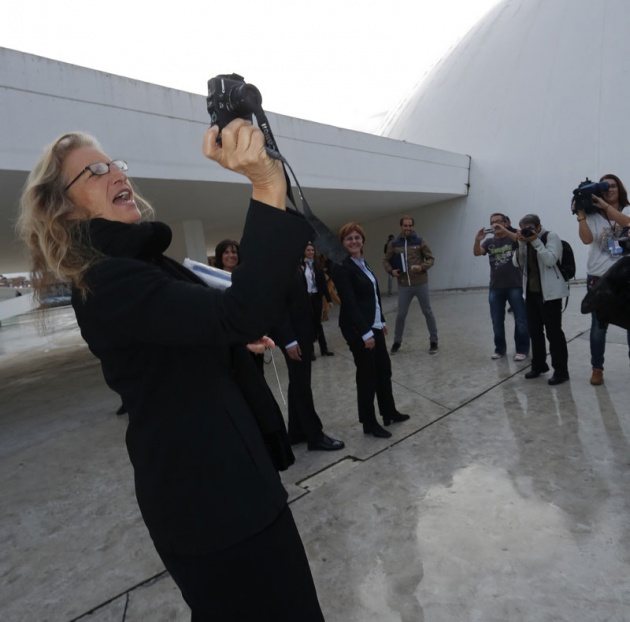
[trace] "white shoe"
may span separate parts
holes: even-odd
[[[495,352],[491,355],[491,359],[495,360],[498,359],[502,358],[504,355],[497,352]]]
[[[527,359],[527,355],[519,353],[516,353],[514,356],[514,360],[520,362],[524,361]]]

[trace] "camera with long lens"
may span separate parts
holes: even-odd
[[[261,93],[254,85],[245,83],[244,78],[237,74],[220,74],[208,80],[207,110],[210,116],[212,125],[218,124],[220,131],[233,120],[237,118],[241,118],[252,121],[252,115],[261,109],[262,99]]]
[[[599,208],[593,203],[593,195],[602,198],[604,194],[609,188],[609,183],[605,181],[601,182],[593,182],[587,178],[573,191],[572,213],[575,214],[580,211],[586,214],[593,214],[597,213]]]

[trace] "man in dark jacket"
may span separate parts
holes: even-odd
[[[311,365],[313,349],[314,328],[313,311],[304,273],[300,265],[295,272],[295,278],[288,292],[286,312],[283,319],[271,333],[272,337],[281,348],[285,356],[289,375],[288,404],[288,430],[290,443],[295,444],[306,441],[310,450],[334,451],[346,447],[342,441],[331,438],[323,432],[323,425],[315,409],[311,385]]]

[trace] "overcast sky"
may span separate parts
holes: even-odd
[[[2,0],[2,18],[0,22],[0,46],[191,92],[206,94],[207,79],[219,73],[239,73],[261,90],[264,110],[362,131],[375,131],[383,118],[420,81],[427,71],[499,0],[393,0],[381,3],[369,3],[364,0],[323,0],[308,2],[281,0],[200,1],[181,0],[165,3],[136,0],[109,2],[90,0]]]

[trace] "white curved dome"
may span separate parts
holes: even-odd
[[[577,253],[578,277],[585,276],[586,250],[577,237],[577,225],[569,210],[572,189],[588,175],[592,180],[612,171],[630,187],[630,119],[627,111],[630,98],[630,3],[626,0],[505,0],[488,13],[434,69],[386,123],[382,133],[389,137],[468,154],[472,159],[469,197],[449,206],[435,207],[431,212],[417,211],[434,248],[437,238],[452,248],[454,228],[462,238],[463,251],[439,272],[439,288],[487,284],[488,265],[471,259],[473,236],[493,211],[507,212],[515,223],[526,213],[538,213],[544,225],[569,241]]]

